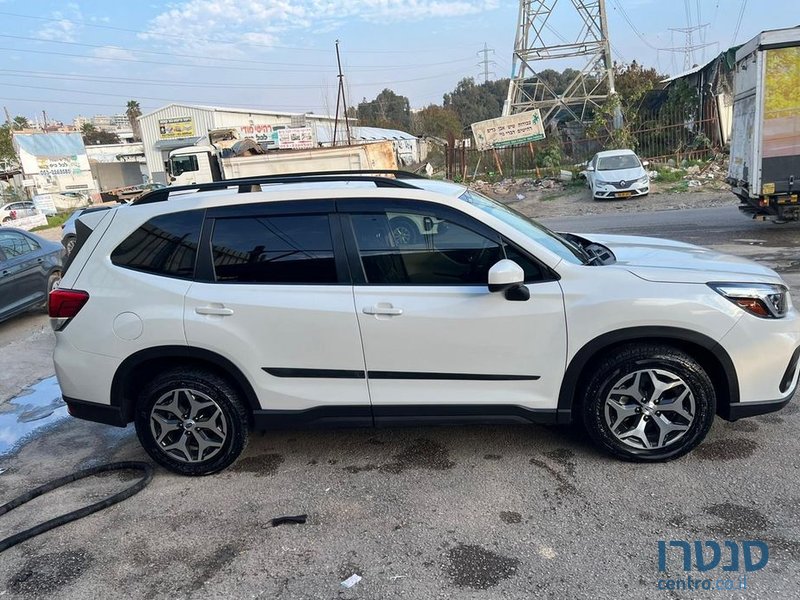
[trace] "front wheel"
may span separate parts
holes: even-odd
[[[715,389],[703,367],[691,355],[671,346],[656,344],[634,344],[618,348],[598,364],[585,389],[583,401],[583,421],[592,440],[609,453],[622,459],[647,462],[671,460],[684,455],[702,442],[711,427],[716,409]]]
[[[247,444],[248,432],[248,416],[240,395],[227,380],[213,373],[194,368],[177,368],[158,375],[140,394],[135,416],[136,432],[142,446],[155,461],[175,473],[193,476],[208,475],[225,469],[237,459]]]
[[[48,312],[49,301],[49,297],[50,293],[57,287],[60,282],[61,278],[61,273],[56,271],[50,274],[47,281],[45,299],[41,309],[44,313]]]

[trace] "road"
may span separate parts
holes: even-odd
[[[704,444],[688,456],[667,464],[643,465],[618,462],[598,453],[578,430],[549,427],[471,427],[330,431],[288,431],[254,434],[245,456],[228,472],[201,479],[184,479],[159,469],[152,484],[132,499],[6,551],[0,564],[0,586],[6,598],[73,598],[125,596],[133,598],[412,598],[797,598],[800,552],[800,405],[796,401],[780,413],[729,423],[717,420]],[[66,419],[53,380],[44,380],[31,393],[1,407],[0,439],[13,448],[1,460],[0,499],[7,499],[42,482],[86,466],[112,460],[147,460],[132,431]],[[795,271],[800,226],[753,222],[727,208],[554,219],[547,223],[558,229],[667,236],[733,251],[780,268],[799,298],[800,278]],[[660,591],[656,584],[661,577],[685,578],[677,559],[671,559],[667,575],[658,569],[658,540],[718,541],[762,540],[769,544],[769,562],[764,569],[747,573],[745,589],[721,592]],[[74,485],[3,517],[3,536],[131,484],[129,479],[109,476]],[[308,513],[307,524],[269,527],[271,517]],[[741,575],[716,568],[708,573],[714,580]],[[355,573],[364,578],[350,590],[339,583]],[[46,426],[38,431],[27,428],[42,421]]]

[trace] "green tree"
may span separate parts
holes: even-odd
[[[412,132],[416,135],[427,135],[446,139],[450,133],[456,138],[462,137],[462,126],[456,113],[449,109],[433,104],[431,104],[417,112],[412,117]]]
[[[358,105],[356,112],[359,121],[359,125],[397,129],[407,131],[411,128],[411,122],[410,103],[408,98],[397,94],[393,90],[385,89],[378,94],[374,100],[368,101],[365,97]]]
[[[141,128],[138,119],[142,114],[142,112],[138,101],[134,100],[127,101],[126,110],[126,115],[131,126],[134,138],[137,141],[141,141]]]
[[[21,130],[30,128],[30,124],[27,118],[23,116],[17,116],[13,118],[12,126],[14,130]]]
[[[453,91],[444,95],[443,100],[443,106],[453,111],[458,117],[463,127],[467,127],[476,122],[501,116],[503,105],[507,95],[509,79],[504,79],[488,82],[478,85],[473,78],[466,78],[461,80]]]
[[[16,154],[13,148],[12,139],[12,130],[7,123],[0,127],[0,161],[11,161],[16,162],[17,160]]]
[[[82,128],[82,134],[85,145],[116,144],[120,143],[120,138],[114,133],[100,130],[90,123],[85,123]]]

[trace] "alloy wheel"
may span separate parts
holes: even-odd
[[[604,407],[605,422],[614,437],[623,444],[639,449],[654,450],[669,446],[682,438],[691,427],[695,419],[696,404],[694,396],[689,386],[681,377],[662,369],[642,369],[625,375],[616,381],[607,395]]]
[[[178,461],[189,463],[196,463],[208,460],[220,452],[228,436],[228,423],[220,406],[209,396],[201,392],[187,388],[173,389],[162,395],[156,402],[150,412],[150,429],[156,443],[162,451]]]

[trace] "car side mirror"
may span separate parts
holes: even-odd
[[[642,166],[645,167],[649,166],[649,161],[645,160],[646,161],[642,161]]]
[[[588,172],[592,172],[596,169],[593,166],[589,165],[588,165],[585,170]]]
[[[514,301],[527,301],[530,297],[530,291],[524,284],[524,271],[518,264],[509,259],[502,259],[491,267],[488,274],[488,286],[490,292],[504,292],[506,299]]]

